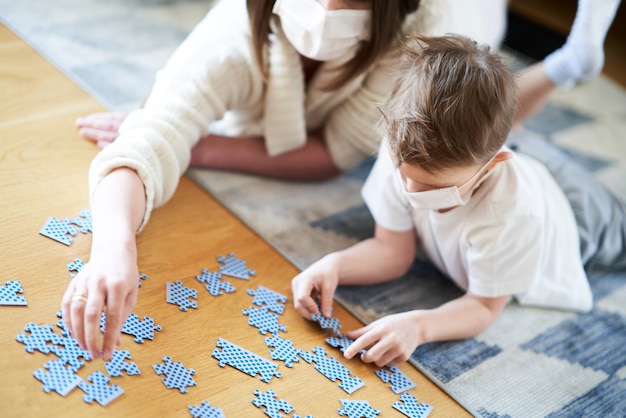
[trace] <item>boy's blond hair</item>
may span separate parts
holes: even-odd
[[[381,123],[383,133],[388,139],[392,155],[398,165],[405,163],[418,166],[431,173],[453,168],[484,164],[501,148],[512,126],[516,105],[515,77],[498,55],[490,52],[489,48],[460,35],[447,35],[442,37],[415,36],[408,39],[404,46],[404,53],[396,69],[398,82],[389,100],[381,109],[383,116]]]

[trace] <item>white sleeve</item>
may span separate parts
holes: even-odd
[[[410,230],[414,228],[410,205],[401,188],[402,186],[399,181],[397,176],[396,169],[386,150],[386,144],[384,140],[381,145],[378,157],[361,191],[363,199],[377,224],[389,230],[400,232]]]
[[[92,194],[102,178],[115,168],[125,166],[136,170],[145,186],[146,198],[146,211],[141,227],[147,222],[153,208],[161,205],[171,198],[178,184],[180,177],[189,166],[191,149],[201,136],[206,133],[211,122],[221,118],[226,110],[231,109],[238,104],[258,99],[262,94],[263,82],[253,61],[249,45],[249,28],[244,0],[227,0],[219,3],[194,30],[172,56],[166,65],[158,74],[151,93],[143,108],[130,113],[120,128],[118,137],[115,142],[102,150],[92,162],[90,170],[90,189]]]

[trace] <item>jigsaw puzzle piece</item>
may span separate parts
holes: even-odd
[[[375,373],[383,382],[387,383],[391,382],[392,384],[390,387],[393,392],[397,394],[400,394],[416,387],[415,383],[410,379],[396,366],[391,366],[393,367],[389,367],[378,369]]]
[[[188,406],[188,409],[192,417],[193,418],[226,418],[222,410],[218,408],[211,407],[208,401],[202,401],[201,407],[195,406]]]
[[[91,384],[81,381],[78,386],[86,393],[82,398],[86,403],[92,403],[94,400],[104,407],[114,400],[121,396],[124,392],[117,384],[109,385],[110,379],[100,371],[96,371],[87,378]]]
[[[270,351],[270,355],[273,360],[277,360],[284,361],[285,367],[293,367],[293,362],[299,362],[299,357],[302,352],[302,350],[296,348],[295,349],[291,340],[283,339],[276,335],[265,338],[265,342],[268,347],[274,347],[275,349]]]
[[[70,221],[73,224],[79,227],[81,233],[85,234],[92,231],[92,216],[91,212],[87,209],[80,210],[79,216]]]
[[[42,235],[68,246],[73,242],[73,237],[77,235],[77,230],[71,226],[71,221],[67,219],[60,220],[54,217],[49,217],[39,232]]]
[[[338,410],[339,415],[343,416],[347,416],[349,418],[376,418],[376,416],[381,414],[380,410],[372,408],[368,402],[364,400],[346,400],[342,399],[341,402],[344,408]]]
[[[211,356],[218,360],[218,365],[221,367],[228,365],[251,376],[261,375],[260,380],[268,384],[273,376],[280,378],[283,374],[276,371],[278,365],[220,337],[219,337],[216,344],[217,347],[213,351]]]
[[[259,329],[259,333],[264,335],[268,332],[275,334],[279,331],[286,332],[286,327],[278,323],[278,315],[270,312],[265,307],[259,308],[251,307],[246,310],[242,310],[243,314],[248,316],[248,324]]]
[[[25,297],[22,295],[23,291],[20,281],[7,281],[3,286],[0,282],[0,305],[21,306],[26,306],[27,304]]]
[[[154,331],[161,331],[162,327],[158,325],[155,325],[154,319],[146,315],[142,321],[136,314],[130,314],[126,321],[122,327],[121,332],[135,337],[135,342],[139,343],[143,343],[145,339],[153,340],[154,336]],[[106,329],[106,313],[101,313],[100,328],[103,333]]]
[[[342,381],[339,387],[343,389],[346,393],[351,394],[355,391],[364,386],[364,382],[359,378],[355,376],[350,376],[351,372],[341,363],[333,357],[327,357],[327,353],[322,346],[317,346],[313,348],[313,352],[305,352],[300,355],[307,363],[315,362],[316,364],[315,369],[325,376],[330,380],[334,382],[338,379]]]
[[[222,279],[222,274],[218,272],[211,272],[206,269],[202,269],[201,275],[195,276],[197,280],[202,283],[206,283],[205,288],[210,294],[214,296],[218,296],[223,294],[223,292],[230,293],[234,292],[235,290],[234,286],[229,282]]]
[[[65,337],[60,341],[59,345],[53,346],[50,351],[56,355],[68,365],[72,371],[76,372],[85,364],[78,358],[82,358],[86,361],[91,361],[91,356],[89,352],[80,348],[77,340],[71,337]]]
[[[51,360],[44,364],[45,369],[39,369],[34,372],[33,376],[45,385],[41,388],[44,392],[48,393],[52,390],[64,397],[83,381],[82,379],[75,374],[72,370],[66,367],[63,360]]]
[[[186,369],[181,362],[174,362],[168,355],[162,358],[164,364],[157,364],[152,366],[157,375],[165,375],[166,377],[162,379],[162,381],[168,389],[178,388],[181,393],[187,393],[187,387],[192,386],[196,386],[196,382],[192,377],[196,372],[192,369]]]
[[[115,377],[122,376],[121,370],[126,371],[127,375],[139,375],[140,371],[136,363],[129,361],[125,361],[131,359],[130,351],[124,350],[119,350],[115,349],[109,362],[105,362],[105,367],[107,372],[111,377]]]
[[[287,402],[283,400],[275,400],[276,394],[271,388],[265,392],[262,392],[258,389],[253,392],[258,397],[252,400],[252,402],[256,407],[260,408],[264,405],[266,409],[264,411],[265,414],[272,418],[280,418],[283,416],[280,410],[284,411],[286,413],[290,412],[295,408]]]
[[[324,316],[320,313],[316,314],[311,314],[311,319],[319,323],[323,329],[332,329],[335,334],[340,334],[339,330],[341,327],[341,323],[337,318],[333,317],[328,318]]]
[[[187,308],[197,308],[197,302],[190,298],[197,299],[197,291],[194,289],[186,287],[183,284],[180,280],[174,283],[166,282],[166,302],[172,304],[178,305],[181,311],[187,311]]]
[[[229,253],[229,256],[217,256],[217,259],[220,264],[219,270],[221,274],[229,276],[246,280],[249,280],[250,276],[254,276],[256,275],[255,271],[247,268],[246,262],[242,260],[237,258],[234,253]]]
[[[258,286],[257,290],[251,289],[247,290],[248,295],[254,296],[252,303],[258,306],[265,307],[269,310],[276,313],[281,314],[284,312],[285,305],[284,305],[287,301],[287,297],[282,294],[267,288],[263,286]]]
[[[50,353],[53,347],[61,342],[62,337],[54,333],[52,326],[48,325],[40,326],[33,323],[28,323],[25,328],[25,332],[19,333],[16,337],[17,341],[26,345],[25,350],[30,353],[32,353],[36,350],[46,354]]]
[[[430,413],[433,409],[431,406],[425,403],[418,403],[417,398],[409,393],[405,393],[400,396],[400,401],[393,403],[392,407],[405,415],[410,418],[426,418]]]

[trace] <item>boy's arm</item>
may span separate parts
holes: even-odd
[[[492,298],[484,298],[468,292],[461,297],[430,310],[416,310],[384,317],[362,328],[347,333],[348,337],[357,340],[343,352],[346,358],[351,358],[361,350],[367,350],[362,356],[362,360],[366,362],[373,362],[380,367],[385,365],[392,366],[406,361],[418,345],[436,341],[459,339],[472,337],[487,329],[497,318],[510,298],[508,295]]]
[[[329,318],[332,314],[332,302],[335,289],[339,284],[348,285],[361,285],[377,283],[393,279],[399,277],[408,271],[415,256],[415,233],[413,229],[406,231],[399,232],[388,230],[377,225],[374,237],[358,243],[344,250],[328,254],[305,270],[292,280],[292,287],[295,307],[304,317],[309,318],[311,314],[320,313],[315,299],[320,298],[322,313]]]

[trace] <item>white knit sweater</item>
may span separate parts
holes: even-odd
[[[265,137],[268,154],[273,156],[303,146],[308,131],[324,126],[327,145],[334,163],[341,169],[351,168],[378,149],[379,139],[373,128],[379,117],[377,105],[385,101],[391,88],[388,70],[397,53],[394,49],[365,73],[331,93],[319,88],[336,74],[330,70],[350,57],[324,63],[305,90],[303,73],[298,54],[278,29],[271,42],[269,82],[265,83],[254,61],[250,46],[250,32],[245,0],[223,0],[212,9],[177,50],[157,76],[151,93],[143,108],[130,113],[120,128],[117,140],[101,151],[92,163],[90,171],[90,188],[92,194],[103,177],[116,168],[125,166],[134,169],[144,183],[146,194],[146,211],[142,225],[146,223],[153,208],[162,205],[173,195],[181,176],[189,166],[191,149],[200,137],[208,133],[210,126],[216,126],[225,135],[259,135]],[[459,9],[439,0],[423,0],[419,11],[407,19],[404,30],[417,30],[422,33],[437,35],[451,31],[450,25],[460,22],[451,11]],[[463,4],[462,10],[468,6],[468,0],[445,0],[451,3]],[[478,38],[483,36],[463,28],[459,32]],[[470,0],[469,3],[481,4],[486,0]],[[489,25],[475,24],[475,28],[484,28]],[[278,17],[274,26],[279,29]],[[506,0],[488,0],[503,3]]]

